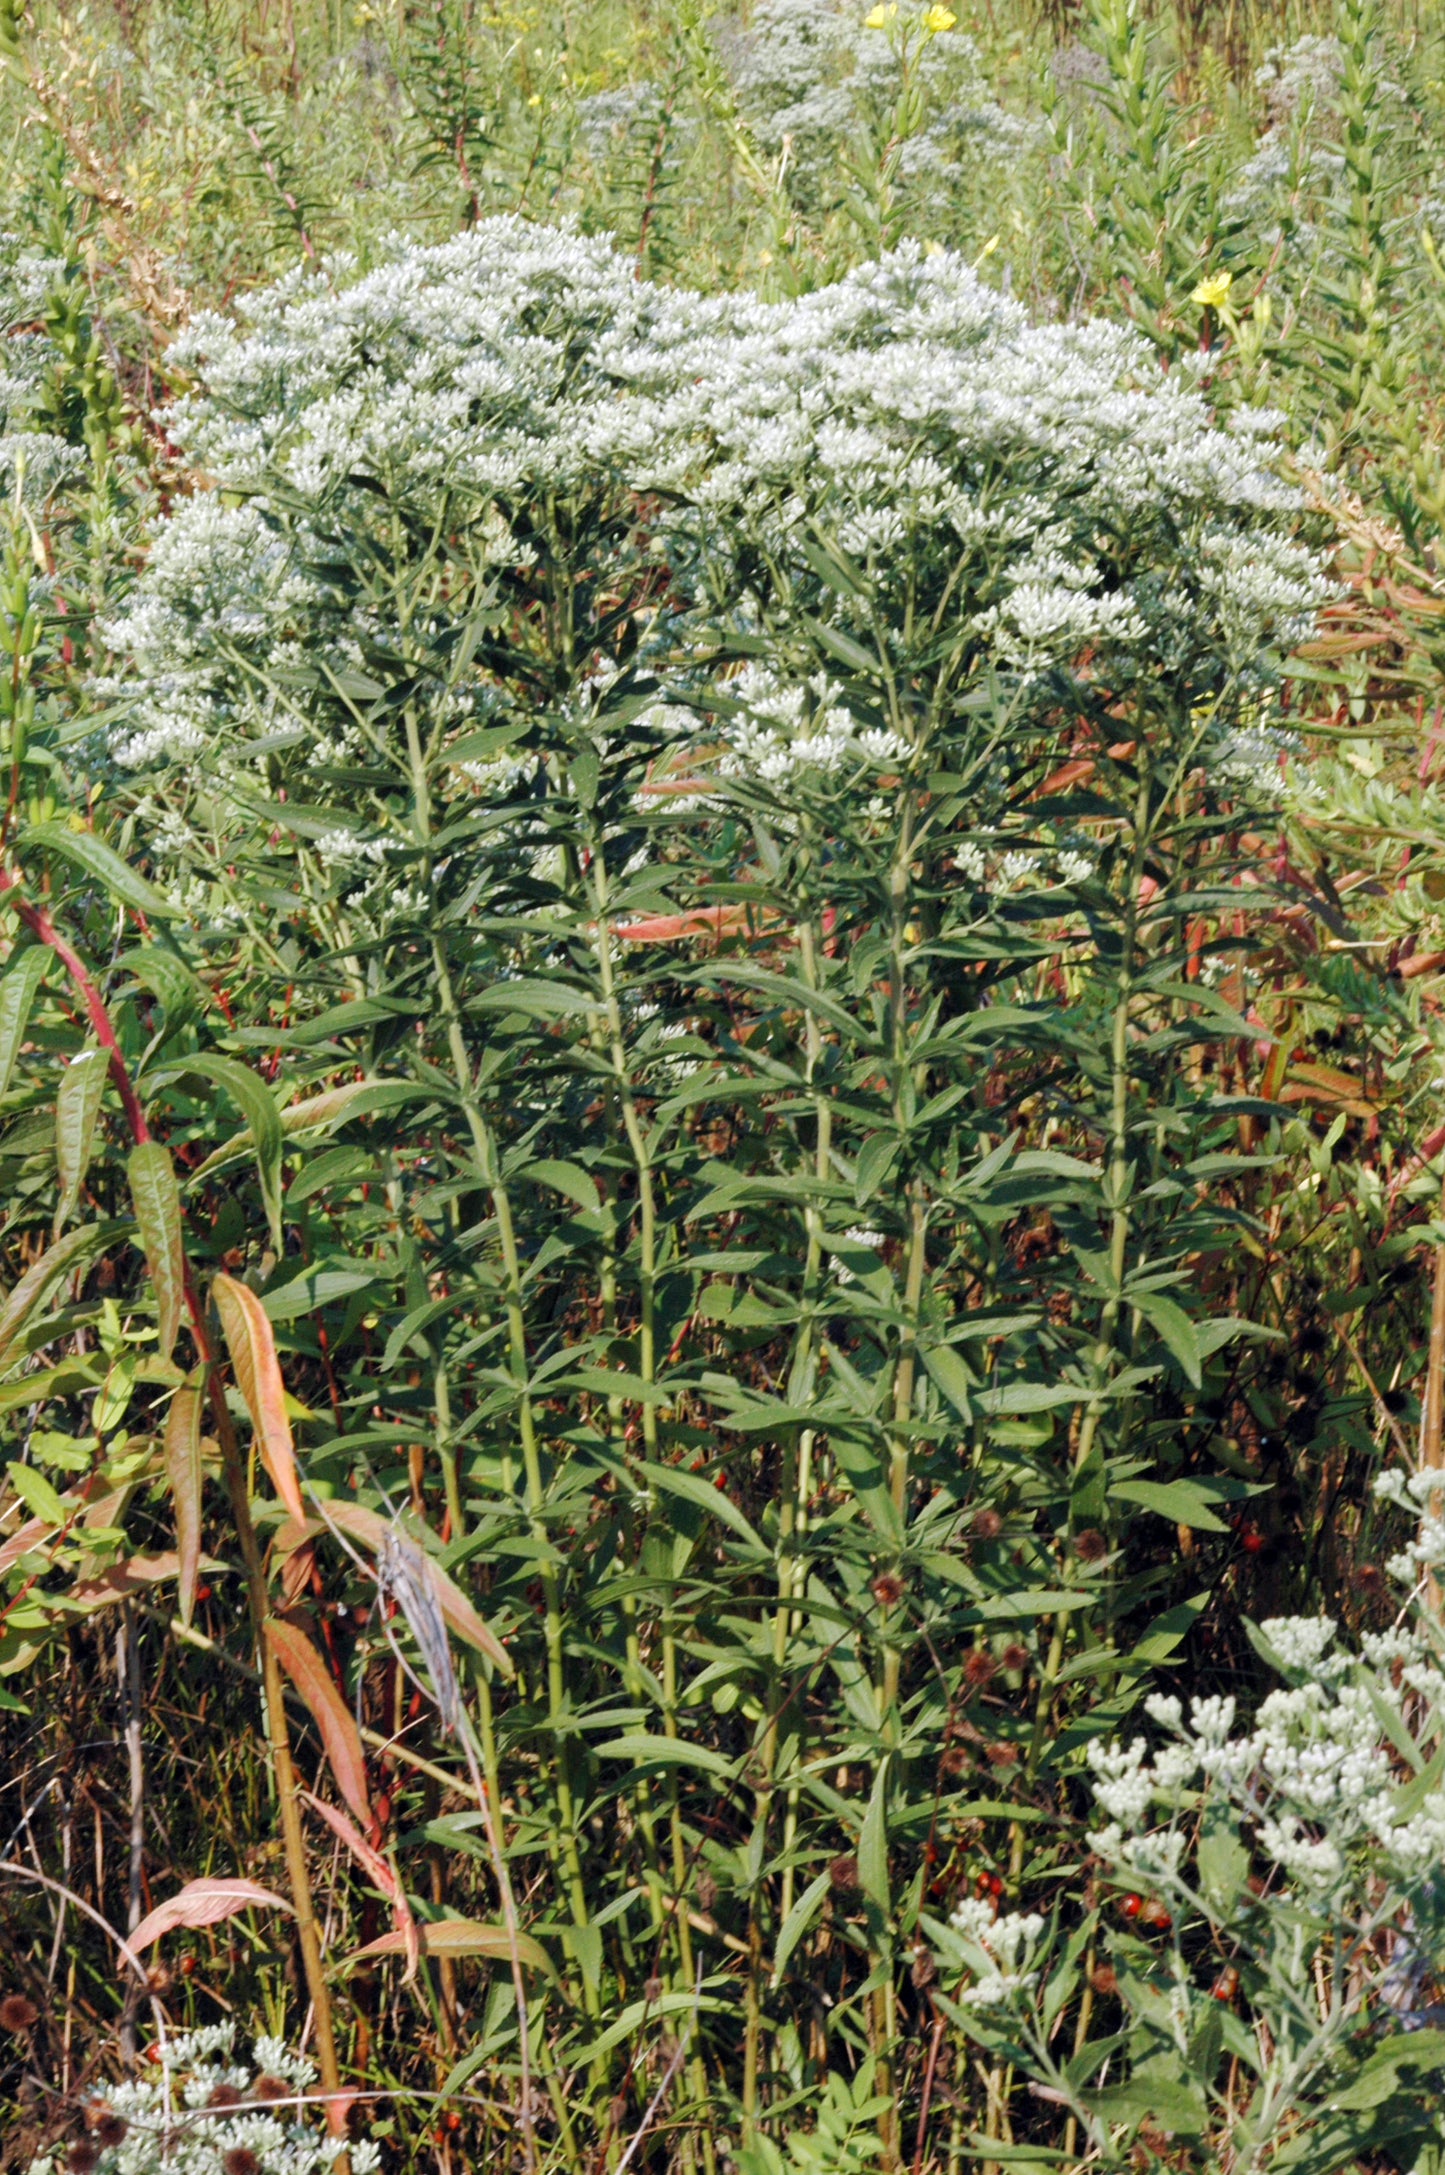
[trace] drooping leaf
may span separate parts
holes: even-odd
[[[217,1923],[253,1907],[267,1907],[289,1911],[293,1908],[283,1897],[247,1879],[205,1876],[187,1883],[179,1892],[154,1908],[127,1937],[129,1946],[138,1951],[150,1946],[165,1933],[178,1927],[194,1928]]]
[[[194,1376],[179,1386],[172,1399],[164,1427],[164,1461],[173,1504],[177,1544],[178,1572],[178,1611],[182,1624],[189,1626],[194,1606],[201,1550],[201,1517],[203,1478],[201,1443],[202,1387]]]
[[[265,1636],[318,1726],[338,1787],[357,1819],[370,1821],[371,1811],[364,1756],[355,1720],[340,1696],[325,1660],[298,1626],[271,1616],[265,1623]]]
[[[116,852],[90,831],[72,829],[67,822],[50,821],[28,827],[24,834],[25,846],[41,846],[59,855],[102,886],[113,897],[138,912],[154,918],[179,918],[182,910],[170,904]]]
[[[514,1665],[505,1649],[458,1586],[427,1551],[422,1551],[425,1571],[445,1623],[454,1634],[485,1655],[505,1678],[514,1676]],[[325,1506],[328,1520],[377,1554],[391,1531],[390,1522],[365,1506],[335,1499]]]
[[[279,1254],[282,1249],[282,1164],[284,1145],[282,1118],[273,1095],[259,1075],[237,1059],[214,1052],[200,1052],[172,1062],[151,1076],[157,1082],[176,1079],[192,1072],[222,1087],[239,1107],[249,1126],[272,1247]]]
[[[180,1201],[171,1155],[165,1145],[151,1140],[135,1146],[128,1159],[127,1172],[139,1231],[156,1299],[160,1353],[169,1359],[176,1341],[185,1304],[185,1260]]]
[[[524,1933],[510,1934],[507,1928],[464,1919],[447,1919],[417,1925],[422,1955],[454,1958],[476,1956],[510,1960],[513,1954],[527,1967],[550,1973],[551,1963],[541,1945]],[[395,1929],[364,1946],[345,1959],[347,1964],[404,1953],[404,1939]]]
[[[304,1523],[306,1516],[295,1461],[293,1440],[285,1406],[285,1393],[272,1329],[258,1298],[247,1286],[224,1274],[218,1274],[211,1285],[237,1382],[251,1418],[262,1460],[279,1496],[295,1518]]]

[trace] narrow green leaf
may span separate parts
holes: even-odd
[[[859,1876],[863,1892],[886,1917],[890,1908],[888,1856],[888,1808],[889,1760],[885,1758],[880,1761],[860,1833],[858,1853]]]
[[[60,1195],[54,1219],[54,1232],[58,1235],[74,1210],[90,1161],[94,1136],[109,1068],[109,1055],[100,1048],[89,1048],[78,1053],[66,1067],[60,1079],[56,1102],[56,1153]]]
[[[0,1095],[8,1090],[20,1052],[35,996],[53,955],[46,947],[36,944],[25,948],[14,955],[0,983]]]
[[[282,1168],[284,1133],[281,1114],[271,1091],[255,1072],[237,1059],[212,1052],[200,1052],[171,1063],[152,1076],[155,1080],[175,1081],[193,1072],[223,1088],[241,1110],[250,1130],[272,1247],[279,1254],[282,1249]]]
[[[152,918],[179,918],[180,910],[170,904],[116,852],[90,831],[73,829],[63,821],[51,821],[29,827],[24,834],[24,844],[41,846],[60,855],[83,873],[102,885],[114,898]]]
[[[1202,1387],[1202,1360],[1198,1337],[1193,1323],[1178,1304],[1159,1292],[1128,1292],[1125,1296],[1128,1303],[1149,1320],[1196,1389]]]
[[[57,1528],[65,1524],[68,1514],[65,1505],[48,1479],[34,1467],[11,1461],[6,1470],[10,1484],[15,1493],[36,1517]]]
[[[138,1145],[129,1156],[127,1167],[130,1189],[140,1235],[156,1297],[161,1355],[169,1359],[178,1334],[184,1305],[185,1264],[179,1195],[171,1155],[162,1143],[152,1141]]]
[[[771,1982],[774,1987],[778,1985],[794,1950],[820,1909],[831,1884],[831,1874],[825,1868],[796,1901],[780,1929],[775,1950]]]

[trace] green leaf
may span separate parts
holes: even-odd
[[[152,1141],[138,1145],[128,1158],[127,1171],[138,1228],[156,1298],[161,1356],[169,1358],[174,1348],[185,1303],[185,1262],[180,1200],[171,1155],[162,1143]]]
[[[1136,1480],[1110,1482],[1108,1491],[1110,1496],[1152,1511],[1176,1524],[1201,1530],[1221,1532],[1228,1530],[1224,1521],[1219,1518],[1213,1506],[1221,1500],[1208,1481],[1181,1478],[1165,1483]]]
[[[886,1757],[879,1764],[859,1837],[858,1860],[860,1882],[864,1893],[886,1917],[890,1907],[888,1856],[888,1797],[889,1763]]]
[[[770,1553],[739,1507],[733,1503],[725,1492],[693,1472],[644,1460],[639,1468],[652,1485],[688,1501],[725,1523],[762,1556]]]
[[[90,831],[72,829],[66,822],[52,821],[29,827],[22,836],[24,845],[39,845],[59,855],[100,884],[117,900],[150,918],[179,919],[182,911],[168,903],[122,857]]]
[[[1126,1302],[1149,1320],[1196,1390],[1202,1386],[1202,1357],[1195,1325],[1177,1303],[1158,1292],[1130,1292],[1125,1293]]]
[[[859,1152],[855,1171],[854,1194],[856,1204],[861,1208],[876,1193],[897,1160],[901,1145],[897,1135],[880,1131],[872,1134],[865,1140]]]
[[[1204,1804],[1197,1860],[1201,1887],[1206,1899],[1222,1917],[1229,1914],[1242,1891],[1249,1871],[1249,1855],[1239,1839],[1237,1819],[1230,1809],[1211,1794]]]
[[[669,1767],[689,1767],[720,1778],[731,1778],[735,1764],[711,1748],[678,1739],[631,1733],[597,1746],[596,1751],[599,1758],[626,1759],[641,1765]]]
[[[53,956],[47,947],[37,944],[18,951],[13,957],[0,983],[0,1095],[8,1090],[24,1040],[25,1032],[36,993]]]
[[[282,1250],[282,1168],[284,1133],[281,1113],[269,1088],[253,1070],[235,1058],[212,1052],[199,1052],[167,1064],[152,1076],[157,1083],[178,1081],[188,1074],[196,1074],[224,1088],[239,1108],[250,1130],[272,1249],[279,1254]]]
[[[971,1382],[966,1365],[949,1346],[920,1346],[920,1353],[926,1372],[964,1423],[971,1423],[974,1416],[972,1400],[978,1386]]]
[[[126,1220],[83,1225],[57,1240],[19,1279],[0,1310],[0,1361],[4,1358],[35,1310],[59,1278],[73,1271],[88,1257],[132,1230]]]
[[[774,1955],[771,1982],[774,1987],[778,1985],[794,1950],[821,1907],[831,1884],[831,1874],[825,1868],[794,1903],[779,1932]]]
[[[13,1462],[7,1465],[7,1476],[14,1492],[34,1515],[54,1527],[63,1527],[70,1513],[49,1480],[33,1466]]]
[[[59,1082],[56,1101],[56,1155],[60,1194],[54,1220],[54,1233],[59,1234],[75,1207],[90,1162],[93,1142],[109,1067],[109,1053],[94,1046],[78,1053],[66,1067]]]

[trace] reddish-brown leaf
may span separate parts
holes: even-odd
[[[179,1570],[178,1611],[182,1625],[190,1625],[198,1579],[201,1549],[202,1464],[201,1441],[202,1392],[198,1382],[189,1379],[176,1390],[167,1415],[164,1434],[164,1460],[173,1501]]]
[[[272,1616],[265,1624],[266,1637],[316,1722],[340,1791],[357,1818],[370,1821],[371,1813],[362,1745],[354,1718],[342,1700],[325,1661],[303,1632],[293,1625]]]
[[[224,1274],[217,1274],[212,1287],[237,1383],[249,1411],[265,1467],[276,1489],[291,1514],[304,1524],[306,1515],[298,1479],[291,1431],[285,1408],[285,1393],[271,1325],[258,1298],[247,1286]]]
[[[204,1876],[190,1882],[177,1893],[151,1911],[127,1937],[130,1947],[140,1952],[166,1932],[177,1927],[193,1928],[216,1923],[250,1908],[261,1906],[291,1910],[291,1905],[284,1898],[246,1879]]]

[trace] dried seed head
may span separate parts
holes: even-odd
[[[114,2148],[123,2142],[129,2131],[128,2122],[112,2109],[103,2106],[92,2111],[90,2122],[92,2133],[100,2146],[106,2149]]]
[[[90,2138],[76,2139],[67,2149],[66,2166],[70,2175],[90,2175],[97,2166],[101,2155],[101,2148]]]
[[[208,2109],[223,2109],[235,2107],[243,2103],[245,2096],[234,2084],[223,2082],[217,2084],[212,2090],[205,2103]]]
[[[894,1607],[903,1597],[906,1590],[903,1580],[894,1572],[882,1572],[873,1580],[871,1591],[881,1606]]]
[[[1020,1758],[1020,1747],[1015,1744],[1000,1741],[988,1745],[986,1749],[986,1757],[991,1764],[1002,1767],[1014,1764]]]
[[[997,1674],[998,1665],[993,1656],[986,1648],[976,1648],[967,1655],[963,1665],[963,1674],[966,1682],[972,1687],[981,1688],[989,1684]]]
[[[646,2001],[654,2004],[660,2000],[665,1990],[664,1981],[659,1977],[653,1974],[645,1981],[643,1990]]]
[[[997,1539],[1003,1529],[1003,1519],[997,1511],[989,1507],[983,1507],[973,1517],[971,1529],[974,1536],[979,1539],[989,1541]]]
[[[1096,1967],[1090,1975],[1091,1983],[1096,1993],[1105,1997],[1114,1996],[1118,1990],[1118,1978],[1113,1966],[1102,1964]]]
[[[1005,1670],[1017,1673],[1025,1671],[1029,1666],[1031,1658],[1028,1648],[1016,1642],[1012,1642],[1004,1648],[1000,1659]]]
[[[13,2034],[27,2033],[39,2019],[39,2011],[35,2004],[22,1994],[12,1993],[0,1998],[0,2029]]]
[[[261,2175],[261,2163],[256,2153],[243,2145],[230,2148],[223,2156],[221,2165],[225,2175]]]
[[[857,1857],[851,1854],[842,1854],[832,1859],[828,1868],[830,1883],[835,1893],[848,1894],[857,1892],[860,1884],[860,1873]]]
[[[1073,1537],[1073,1551],[1081,1562],[1092,1563],[1102,1561],[1108,1555],[1108,1545],[1104,1537],[1097,1529],[1086,1528]]]
[[[925,1949],[921,1947],[915,1950],[910,1972],[910,1979],[913,1986],[920,1991],[925,1990],[936,1981],[938,1974],[937,1965],[932,1955]]]
[[[702,1870],[697,1875],[695,1887],[699,1907],[705,1912],[711,1912],[717,1901],[718,1891],[716,1881],[708,1871]]]
[[[295,2096],[294,2088],[284,2080],[270,2074],[263,2074],[254,2081],[251,2091],[252,2099],[264,2102],[274,2102],[289,2099]]]
[[[939,1773],[946,1778],[953,1779],[966,1775],[969,1771],[972,1763],[968,1752],[962,1745],[954,1744],[944,1749],[939,1762]]]

